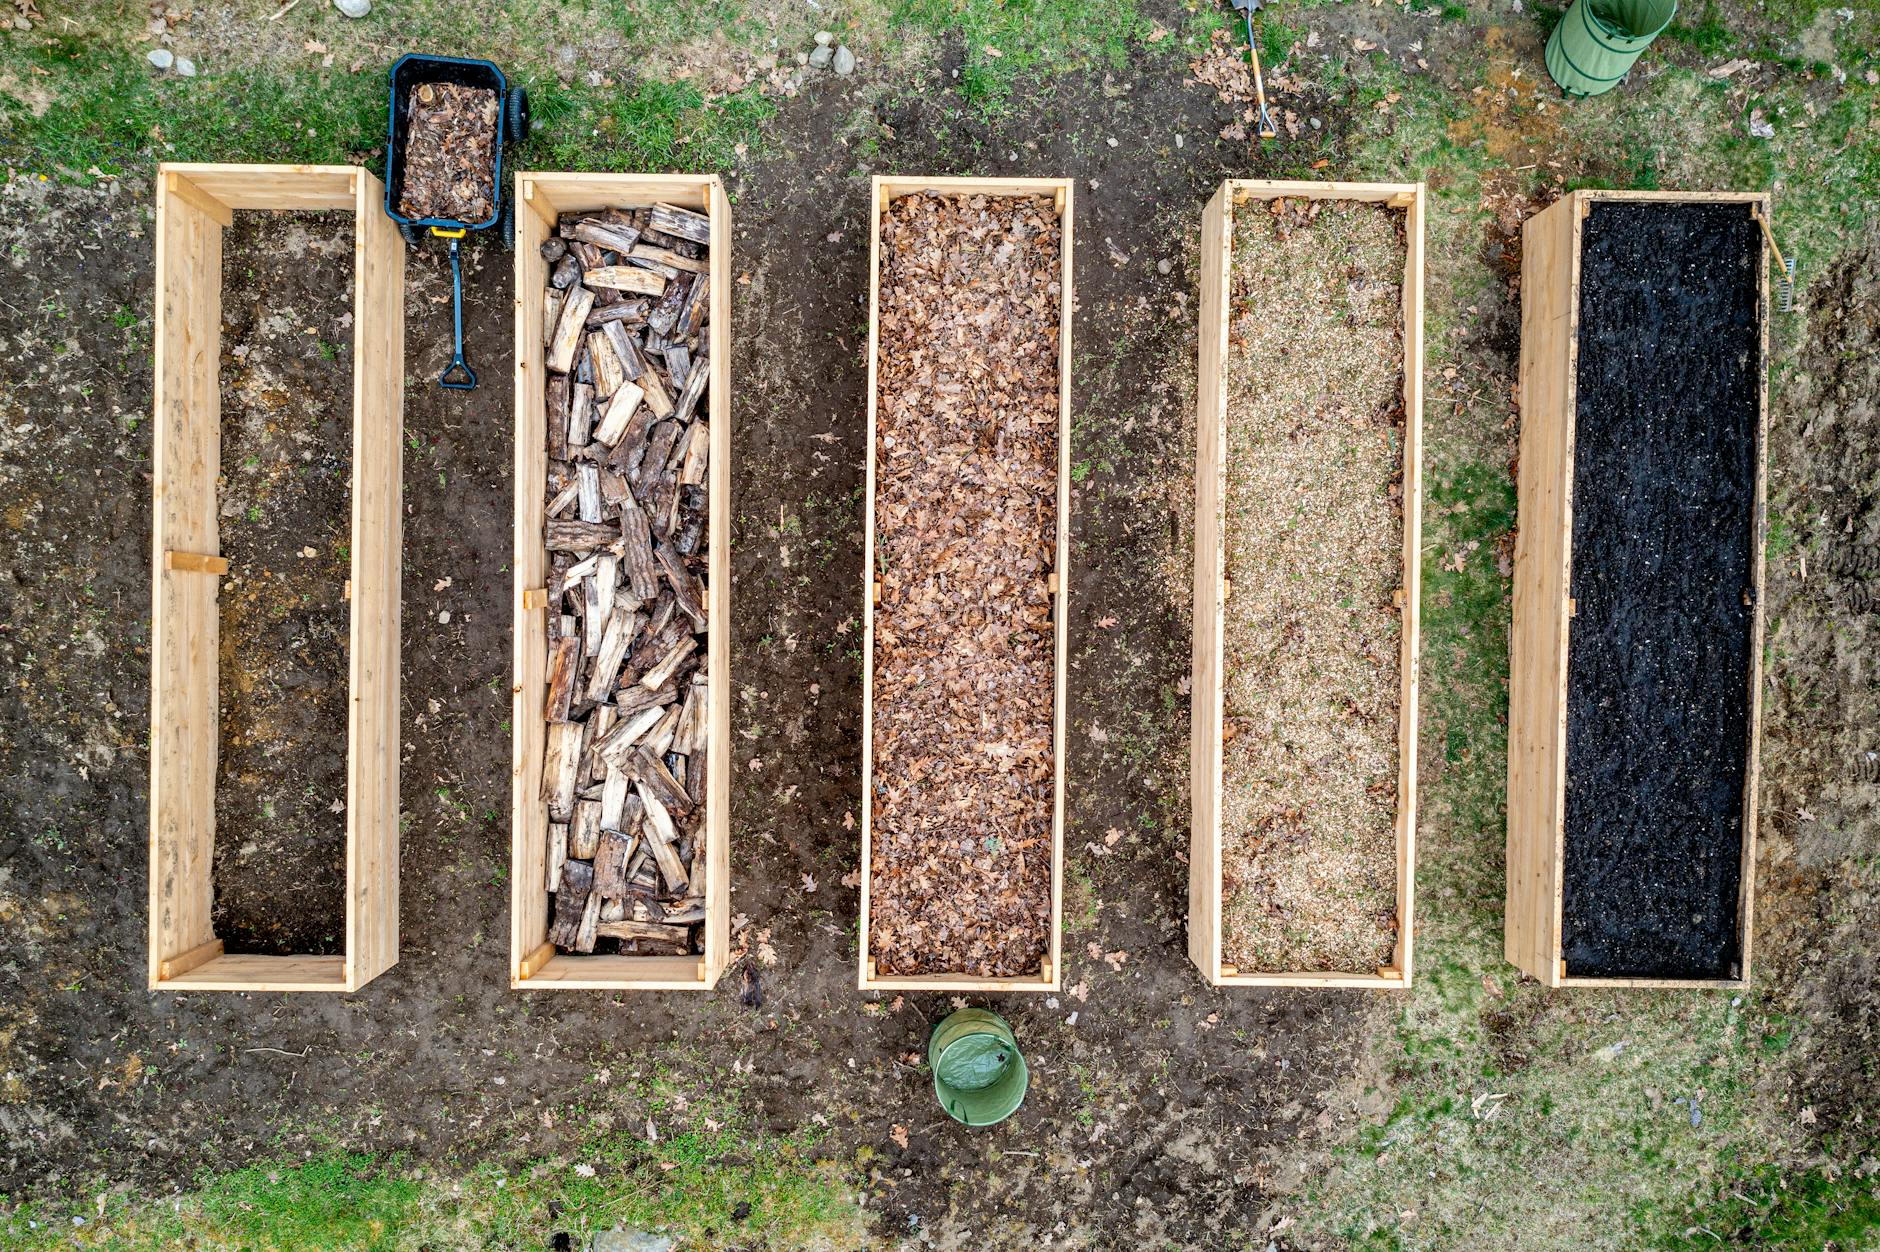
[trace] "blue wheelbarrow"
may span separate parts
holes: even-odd
[[[411,54],[402,57],[390,68],[390,99],[384,207],[408,245],[415,247],[428,235],[448,240],[453,282],[454,356],[438,380],[446,389],[469,390],[477,386],[477,377],[464,356],[463,299],[460,246],[467,233],[496,227],[506,252],[514,247],[514,205],[504,193],[502,178],[502,145],[526,140],[530,124],[529,100],[523,87],[510,85],[501,70],[490,61]],[[445,218],[409,218],[401,210],[412,91],[426,83],[446,83],[492,90],[499,101],[496,140],[492,150],[492,214],[485,220],[475,223]]]

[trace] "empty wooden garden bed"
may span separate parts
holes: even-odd
[[[709,989],[729,961],[730,579],[729,474],[730,224],[728,200],[716,176],[523,173],[516,175],[516,424],[511,986],[532,989]]]
[[[872,195],[864,668],[861,938],[859,984],[863,990],[1044,991],[1059,986],[1068,528],[1072,189],[1068,179],[875,178]]]
[[[381,210],[382,184],[357,167],[161,164],[156,197],[152,697],[148,980],[152,990],[352,991],[397,963],[399,941],[399,706],[404,244]],[[227,952],[214,933],[215,798],[220,735],[218,699],[219,581],[229,570],[218,539],[223,234],[241,210],[327,210],[351,214],[354,242],[350,580],[339,592],[350,599],[344,954],[266,955]]]
[[[1420,511],[1423,190],[1421,186],[1231,180],[1218,190],[1203,214],[1192,694],[1189,955],[1212,984],[1402,988],[1410,983],[1413,939]]]
[[[1527,221],[1524,230],[1518,538],[1514,574],[1507,843],[1506,957],[1547,986],[1735,987],[1748,979],[1753,886],[1762,615],[1767,329],[1765,194],[1577,191]]]

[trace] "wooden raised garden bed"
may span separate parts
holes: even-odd
[[[864,658],[862,865],[859,985],[863,990],[1048,991],[1059,987],[1069,485],[1072,196],[1070,179],[875,178],[872,192]]]
[[[716,176],[523,173],[516,175],[516,424],[511,986],[532,989],[710,989],[729,961],[730,580],[729,505],[730,216],[727,198]]]
[[[1214,985],[1403,988],[1411,980],[1415,846],[1421,435],[1423,185],[1359,184],[1230,180],[1210,199],[1202,222],[1192,697],[1189,952]]]
[[[1739,986],[1749,977],[1762,637],[1767,328],[1766,257],[1761,224],[1771,205],[1767,194],[1579,191],[1529,219],[1524,228],[1520,452],[1510,693],[1505,956],[1547,986]]]
[[[159,167],[155,227],[155,383],[150,871],[148,978],[152,990],[354,991],[396,963],[399,949],[399,742],[404,244],[381,210],[382,184],[359,167],[163,164]],[[220,733],[218,697],[219,584],[229,565],[221,554],[218,523],[221,429],[222,241],[236,210],[329,210],[352,213],[355,234],[350,599],[345,951],[340,955],[264,955],[227,952],[213,931],[215,800]]]

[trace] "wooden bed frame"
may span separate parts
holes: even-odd
[[[1070,490],[1070,377],[1071,373],[1073,180],[1036,178],[874,177],[870,213],[870,278],[865,545],[862,593],[863,609],[862,850],[858,987],[865,991],[899,990],[965,992],[1055,991],[1060,987],[1064,792],[1064,758]],[[999,196],[1054,196],[1062,236],[1059,383],[1060,392],[1054,622],[1055,635],[1054,754],[1055,770],[1052,838],[1051,931],[1048,954],[1038,974],[990,979],[967,974],[896,976],[878,975],[870,949],[870,883],[872,864],[872,778],[873,684],[877,375],[881,221],[890,202],[897,197],[926,191]]]
[[[1228,179],[1208,202],[1202,221],[1191,722],[1191,844],[1189,874],[1189,954],[1210,985],[1404,989],[1411,984],[1414,935],[1422,431],[1424,185]],[[1222,934],[1223,890],[1221,796],[1223,781],[1225,580],[1224,483],[1227,461],[1227,401],[1225,384],[1235,208],[1250,201],[1277,197],[1380,202],[1406,211],[1406,270],[1403,290],[1405,439],[1403,471],[1404,509],[1397,842],[1397,938],[1391,965],[1372,971],[1245,971],[1224,963]]]
[[[404,243],[383,211],[381,182],[360,167],[336,166],[161,164],[157,174],[155,269],[155,395],[148,983],[152,991],[355,991],[396,963],[399,951],[400,584],[401,565]],[[222,238],[235,210],[331,210],[352,212],[355,231],[350,615],[345,952],[336,956],[231,954],[213,932],[215,803],[220,727],[218,693],[219,579],[229,568],[220,553],[217,486],[220,469],[220,367]]]
[[[1561,947],[1567,774],[1566,747],[1568,638],[1575,605],[1570,586],[1581,241],[1581,224],[1595,203],[1627,201],[1738,203],[1768,218],[1772,201],[1765,193],[1702,193],[1587,190],[1569,194],[1524,224],[1520,377],[1521,424],[1510,683],[1505,959],[1549,987],[1727,988],[1745,986],[1749,978],[1759,768],[1767,420],[1768,309],[1767,248],[1763,249],[1759,314],[1762,363],[1754,514],[1756,603],[1748,673],[1749,735],[1744,794],[1739,922],[1741,949],[1740,977],[1725,980],[1568,976]]]
[[[730,619],[731,570],[730,443],[731,222],[727,197],[717,176],[640,174],[536,173],[516,174],[516,317],[515,570],[510,986],[518,989],[709,990],[729,963]],[[538,252],[562,213],[648,205],[663,202],[705,213],[711,218],[710,273],[709,493],[708,694],[709,745],[706,828],[708,871],[703,955],[681,956],[578,955],[558,952],[547,940],[551,902],[546,886],[548,806],[539,793],[547,733],[543,717],[547,663],[545,510],[546,452],[546,369],[542,325],[548,265]]]

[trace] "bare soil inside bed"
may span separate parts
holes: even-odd
[[[883,975],[962,973],[985,977],[1037,974],[1050,947],[1054,782],[1055,648],[1050,588],[1058,523],[1060,227],[1050,198],[920,195],[895,199],[882,220],[875,515],[879,598],[874,617],[871,950]]]
[[[221,713],[214,850],[215,929],[230,951],[269,954],[336,954],[344,950],[349,610],[342,591],[350,572],[353,228],[344,215],[240,212],[223,240],[220,534],[229,571],[220,588],[219,695]]]
[[[1596,204],[1583,226],[1574,470],[1572,584],[1578,608],[1570,629],[1562,943],[1570,974],[1654,977],[1729,977],[1741,955],[1738,914],[1749,725],[1749,662],[1755,614],[1755,500],[1761,363],[1759,310],[1761,235],[1744,204]]]
[[[1400,621],[1392,599],[1402,580],[1403,287],[1406,258],[1402,213],[1371,202],[1294,200],[1243,204],[1236,212],[1227,363],[1227,461],[1224,518],[1228,594],[1224,629],[1225,743],[1222,807],[1223,960],[1245,971],[1371,972],[1393,959],[1396,922]]]

